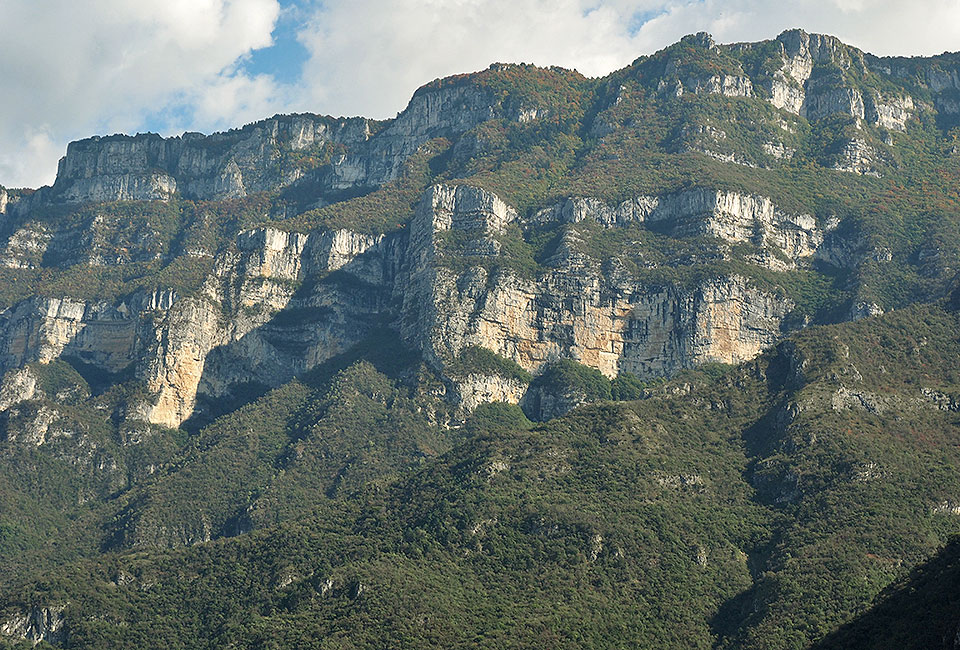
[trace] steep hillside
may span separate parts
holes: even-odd
[[[131,549],[55,569],[5,591],[5,631],[71,648],[192,646],[409,647],[528,647],[544,642],[563,647],[621,646],[775,648],[805,647],[854,617],[881,591],[957,533],[956,504],[960,499],[958,315],[938,307],[919,307],[842,326],[813,328],[743,366],[696,372],[648,389],[646,400],[585,407],[546,424],[532,425],[511,405],[481,406],[454,437],[420,418],[389,378],[364,361],[338,374],[325,398],[313,401],[294,426],[263,415],[298,411],[298,389],[275,391],[209,428],[197,446],[160,477],[133,491],[116,521]],[[195,544],[181,551],[160,551],[158,546]],[[229,539],[196,544],[225,531]],[[227,512],[246,513],[230,523]]]

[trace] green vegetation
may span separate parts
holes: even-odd
[[[292,218],[281,221],[271,221],[268,225],[286,230],[297,231],[348,229],[365,234],[376,234],[393,231],[404,228],[420,199],[424,189],[431,183],[431,162],[442,156],[451,143],[446,139],[438,138],[423,145],[420,150],[404,162],[399,178],[368,194],[336,202],[324,207],[306,211]]]
[[[566,394],[571,393],[581,395],[584,402],[593,402],[611,399],[611,382],[598,370],[569,359],[562,359],[557,362],[549,365],[536,378],[531,388],[535,388],[553,394]]]
[[[165,474],[122,497],[119,523],[128,534],[114,552],[65,566],[5,590],[5,611],[32,604],[66,604],[70,648],[260,645],[268,643],[309,647],[444,647],[530,647],[545,638],[565,647],[655,646],[664,647],[794,648],[840,638],[843,646],[892,622],[900,600],[915,593],[892,587],[871,619],[839,629],[959,531],[954,516],[937,508],[960,497],[959,421],[924,399],[922,389],[960,395],[956,314],[937,307],[918,307],[868,321],[807,330],[755,361],[739,367],[707,366],[662,384],[645,386],[646,399],[631,403],[604,402],[542,425],[531,425],[514,405],[485,405],[453,437],[424,418],[425,395],[378,371],[369,361],[352,362],[342,371],[285,386],[207,427]],[[215,541],[170,551],[148,531],[190,531],[189,521],[206,522]],[[560,363],[550,374],[609,397],[610,383],[571,363]],[[842,384],[862,393],[866,401],[837,406],[830,399]],[[934,595],[950,582],[913,577]],[[613,386],[639,388],[639,383],[625,376]],[[949,551],[929,569],[940,575]]]
[[[445,371],[452,377],[464,377],[470,374],[495,375],[510,379],[515,379],[524,383],[529,383],[532,378],[530,374],[515,362],[485,348],[478,346],[466,346],[453,361],[445,366]]]
[[[817,644],[815,648],[886,649],[919,650],[950,647],[956,635],[956,615],[960,609],[956,588],[960,575],[960,540],[954,538],[930,560],[912,570],[909,575],[895,582],[881,593],[871,608]]]

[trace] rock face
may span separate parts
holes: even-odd
[[[139,293],[118,302],[90,302],[70,299],[34,298],[22,302],[0,314],[0,369],[5,370],[36,361],[44,363],[63,356],[75,357],[111,373],[119,373],[135,362],[138,357],[144,327],[148,327],[149,313],[165,308],[177,299],[174,293],[163,292]]]
[[[14,232],[7,240],[0,255],[0,265],[9,268],[38,268],[42,263],[43,257],[49,246],[52,235],[45,227],[38,225],[33,227],[21,228]]]
[[[696,94],[717,94],[729,97],[753,97],[753,88],[751,80],[747,76],[735,75],[714,75],[707,77],[691,77],[679,83],[675,88],[675,93],[680,96],[685,92],[690,92]]]
[[[675,236],[708,235],[733,243],[748,241],[774,248],[793,258],[810,256],[823,242],[823,234],[812,216],[787,214],[776,207],[769,198],[702,188],[660,196],[640,196],[612,208],[597,199],[574,198],[539,213],[535,218],[542,221],[557,220],[574,223],[588,218],[607,227],[646,222],[666,230]]]
[[[338,190],[358,186],[378,186],[396,177],[404,161],[422,145],[433,138],[453,136],[462,133],[487,120],[500,116],[490,94],[468,84],[436,88],[428,86],[417,91],[404,111],[371,140],[367,149],[348,156],[333,167],[331,185]],[[509,117],[519,121],[524,116],[518,113]]]
[[[539,386],[534,385],[525,393],[522,399],[522,406],[526,414],[532,419],[538,421],[544,421],[565,415],[588,400],[584,392],[570,388],[558,391],[552,390],[547,390]]]
[[[33,607],[11,618],[0,625],[0,634],[9,638],[28,641],[35,645],[43,641],[53,644],[59,644],[65,642],[66,638],[65,619],[64,612],[66,606],[56,606],[52,607]]]
[[[890,129],[904,131],[908,120],[913,116],[915,106],[911,96],[891,97],[876,94],[865,97],[861,91],[848,85],[836,72],[854,66],[868,67],[864,56],[857,51],[853,52],[834,37],[807,33],[800,30],[790,30],[777,37],[783,59],[782,66],[765,85],[769,101],[775,106],[811,120],[817,120],[839,113],[848,115]]]
[[[559,358],[571,358],[601,370],[608,377],[625,370],[644,377],[665,374],[706,361],[736,362],[753,356],[780,336],[780,325],[791,305],[754,289],[742,278],[733,277],[706,281],[693,288],[651,287],[630,279],[613,280],[575,256],[563,257],[542,277],[530,280],[510,271],[489,272],[479,265],[459,273],[435,263],[439,236],[450,230],[490,236],[516,217],[493,195],[473,188],[437,186],[420,207],[410,229],[408,282],[402,283],[412,288],[404,303],[401,332],[437,364],[454,357],[468,345],[484,347],[514,361],[527,370],[537,371],[546,363]],[[688,228],[683,219],[692,218],[699,227],[714,215],[754,218],[750,210],[773,217],[775,210],[755,197],[737,197],[704,191],[667,197],[642,197],[612,209],[590,199],[572,200],[535,216],[540,220],[558,217],[574,222],[588,217],[609,225],[635,221],[676,219],[675,228]],[[735,228],[717,229],[735,239],[741,235]],[[721,212],[720,207],[734,208],[738,212]],[[813,219],[803,223],[812,229]]]
[[[379,253],[383,237],[360,236],[346,231],[323,232],[311,236],[268,229],[240,233],[236,252],[222,256],[198,295],[182,299],[171,290],[134,294],[116,302],[92,302],[66,299],[38,298],[24,301],[0,314],[0,369],[5,370],[33,362],[45,363],[60,357],[74,358],[113,374],[130,372],[143,381],[153,397],[140,408],[140,416],[150,422],[176,427],[194,413],[198,391],[213,399],[229,395],[231,386],[256,381],[272,386],[352,346],[366,333],[371,313],[378,314],[387,295],[377,296],[377,290],[356,292],[350,283],[383,282],[383,258]],[[302,280],[338,270],[344,277],[304,290]]]
[[[792,306],[736,276],[710,278],[690,286],[645,284],[627,275],[607,272],[578,250],[575,238],[562,247],[539,277],[526,277],[510,269],[488,270],[481,261],[499,261],[505,230],[554,221],[568,225],[591,219],[607,229],[640,224],[679,236],[706,235],[730,242],[758,242],[797,259],[812,256],[824,238],[812,216],[785,214],[766,198],[699,188],[665,196],[641,196],[614,207],[592,198],[571,198],[536,214],[525,224],[512,207],[490,192],[463,185],[436,185],[425,191],[408,230],[386,236],[363,235],[346,230],[293,233],[265,227],[239,233],[234,249],[217,256],[213,272],[196,295],[181,297],[174,292],[137,293],[111,303],[35,297],[0,313],[0,370],[67,357],[118,376],[124,372],[143,381],[149,396],[132,414],[151,423],[174,427],[246,385],[275,386],[350,348],[379,323],[391,324],[439,370],[469,345],[485,347],[535,373],[556,358],[572,358],[612,376],[624,370],[645,377],[666,374],[707,361],[735,362],[750,358],[780,338],[782,322]],[[524,390],[522,382],[477,374],[459,382],[454,392],[466,408],[490,400],[520,401]],[[454,240],[475,264],[453,269],[444,247]]]
[[[915,105],[911,97],[907,96],[902,98],[892,98],[885,100],[878,98],[868,116],[871,122],[888,129],[899,131],[906,131],[908,121],[915,109]]]
[[[155,400],[144,406],[143,417],[153,423],[176,426],[195,413],[198,393],[212,400],[229,396],[233,387],[251,383],[274,386],[344,351],[363,338],[376,321],[375,316],[384,310],[389,294],[384,288],[384,237],[363,236],[347,231],[323,232],[311,235],[261,229],[240,234],[237,252],[221,258],[199,295],[176,303],[153,329],[139,370]],[[328,281],[313,282],[321,275]]]
[[[456,136],[491,118],[504,117],[518,121],[536,120],[542,111],[534,107],[504,106],[496,102],[490,92],[468,83],[453,84],[438,87],[426,86],[415,94],[406,109],[374,135],[372,121],[362,118],[334,118],[311,115],[277,116],[236,130],[205,136],[193,133],[165,139],[155,134],[97,137],[71,143],[59,165],[56,183],[30,202],[52,201],[167,200],[176,193],[190,199],[213,200],[244,197],[253,193],[278,189],[309,178],[321,193],[378,186],[396,178],[404,162],[422,145],[433,138]],[[328,162],[315,169],[303,169],[294,163],[298,154],[309,154]]]
[[[189,133],[174,138],[163,138],[155,134],[124,136],[96,137],[71,143],[59,165],[56,182],[46,198],[53,196],[63,201],[164,200],[177,192],[188,198],[212,200],[243,197],[250,193],[279,188],[298,180],[303,174],[302,170],[285,164],[285,154],[303,152],[321,153],[326,144],[357,146],[369,139],[369,125],[366,119],[337,119],[306,115],[277,116],[234,131],[206,136]]]
[[[119,266],[125,264],[163,260],[166,247],[161,235],[148,221],[125,218],[121,214],[88,214],[68,226],[37,220],[15,220],[15,229],[0,248],[0,265],[10,268],[66,267],[78,264],[89,266]]]
[[[492,375],[475,373],[455,381],[457,403],[467,410],[472,410],[481,404],[493,402],[519,403],[523,398],[527,390],[527,384],[518,380]]]
[[[863,140],[855,138],[843,143],[834,163],[834,169],[865,175],[880,177],[879,165],[880,159],[877,151]]]
[[[485,82],[470,74],[423,86],[395,119],[385,122],[304,115],[277,116],[225,133],[164,138],[154,135],[96,137],[70,144],[53,186],[33,192],[0,189],[0,266],[12,275],[67,270],[106,274],[139,265],[147,276],[179,256],[203,259],[213,270],[190,295],[159,287],[99,300],[36,295],[0,312],[0,372],[62,358],[140,383],[148,396],[130,412],[148,422],[175,427],[250,389],[275,386],[354,346],[376,327],[392,327],[441,374],[467,346],[484,347],[534,373],[557,359],[571,358],[613,377],[622,371],[652,378],[708,361],[735,362],[750,358],[779,339],[794,305],[747,279],[745,268],[684,275],[686,267],[751,264],[775,273],[806,267],[815,260],[850,270],[869,243],[809,214],[788,212],[763,195],[706,186],[637,196],[613,205],[591,196],[570,196],[534,213],[520,213],[495,194],[464,184],[437,184],[427,188],[413,213],[396,217],[405,226],[387,234],[362,234],[342,227],[305,233],[238,224],[262,224],[302,199],[295,209],[364,194],[399,178],[407,161],[437,137],[452,140],[434,160],[450,179],[500,145],[493,131],[539,138],[527,124],[552,117],[564,129],[570,104],[586,111],[581,127],[602,139],[642,113],[626,110],[639,97],[709,103],[724,95],[769,115],[764,99],[785,112],[743,140],[743,123],[692,116],[664,145],[743,165],[792,164],[791,158],[841,171],[877,176],[895,162],[892,132],[911,129],[911,121],[958,98],[960,79],[950,60],[878,59],[829,37],[792,30],[763,45],[762,56],[741,56],[755,44],[719,46],[703,33],[629,67],[607,94],[587,93],[557,72],[534,93],[518,67],[493,65]],[[606,255],[585,242],[598,230],[627,247],[632,236],[709,243],[685,260]],[[519,401],[523,382],[476,372],[459,378],[449,392],[468,408],[486,400]],[[258,192],[278,192],[263,201],[277,211],[252,217],[231,206],[207,219],[202,201],[242,198]],[[838,115],[848,116],[816,152],[807,151],[810,122]],[[131,218],[120,210],[75,208],[73,202],[158,201]],[[861,83],[869,74],[908,79],[928,88],[915,100],[893,84]],[[557,237],[533,259],[530,233],[549,232]],[[657,276],[660,264],[677,270]],[[531,259],[515,260],[518,247]],[[195,202],[168,202],[175,195]]]
[[[30,369],[25,367],[12,370],[5,375],[0,382],[0,412],[6,411],[12,406],[33,399],[36,394],[37,379]]]

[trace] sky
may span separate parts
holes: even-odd
[[[960,50],[960,0],[566,0],[0,0],[0,186],[35,187],[54,182],[57,164],[69,141],[97,134],[156,132],[166,135],[224,130],[286,111],[387,118],[401,111],[416,88],[437,77],[483,69],[493,62],[523,62],[574,68],[589,76],[602,76],[693,32],[708,31],[721,43],[769,39],[790,27],[830,34],[877,55],[929,55]]]

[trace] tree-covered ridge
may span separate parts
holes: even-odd
[[[953,539],[931,559],[915,568],[906,576],[884,590],[868,610],[824,639],[817,647],[933,649],[947,649],[955,646],[960,604],[956,600],[958,573],[958,541]]]

